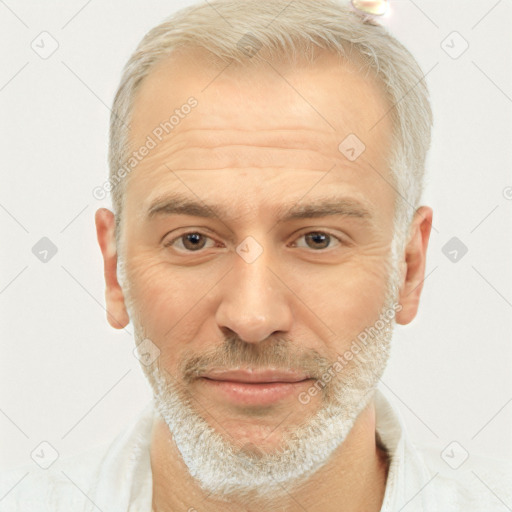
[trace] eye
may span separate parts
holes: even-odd
[[[198,252],[206,248],[211,248],[216,246],[216,242],[210,237],[199,232],[189,232],[181,235],[170,240],[163,245],[166,247],[172,247],[183,252]],[[321,231],[311,231],[300,236],[297,240],[303,239],[306,245],[297,243],[297,241],[291,244],[294,247],[313,249],[319,251],[325,249],[333,248],[333,242],[335,242],[334,247],[341,245],[343,241],[338,237],[329,233]]]
[[[341,245],[341,240],[337,237],[329,233],[324,232],[320,231],[313,231],[304,234],[298,238],[298,240],[303,239],[305,240],[306,246],[302,245],[303,246],[298,245],[296,242],[292,245],[299,247],[312,248],[310,249],[320,250],[328,248],[331,248],[332,244],[331,242],[335,241],[337,246]]]
[[[206,247],[207,240],[211,240],[211,245],[206,248],[215,247],[215,242],[211,238],[201,233],[197,232],[190,232],[181,235],[165,243],[164,246],[167,247],[173,246],[178,249],[183,251],[190,252],[196,252]]]

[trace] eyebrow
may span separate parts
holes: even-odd
[[[314,199],[305,204],[294,203],[289,205],[282,205],[277,210],[277,222],[281,223],[299,219],[306,219],[333,216],[353,217],[369,221],[373,218],[371,212],[360,202],[353,198],[345,197],[328,196]],[[172,194],[157,198],[148,209],[147,217],[149,221],[158,216],[185,215],[206,218],[228,219],[230,216],[225,207],[219,204],[207,204],[198,200],[194,200],[180,194]]]

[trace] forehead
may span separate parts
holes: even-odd
[[[262,60],[244,65],[234,62],[224,64],[203,51],[190,49],[179,52],[158,63],[144,80],[136,95],[132,115],[132,142],[150,132],[192,96],[200,102],[194,116],[182,120],[173,130],[175,134],[189,127],[220,127],[270,129],[288,126],[332,133],[339,137],[348,129],[358,133],[370,143],[389,128],[390,115],[380,122],[379,129],[372,130],[371,138],[367,131],[390,109],[382,87],[369,69],[361,73],[357,65],[324,50],[317,50],[315,60],[311,63],[301,60],[294,64],[281,60]]]
[[[171,57],[159,63],[145,79],[135,98],[131,122],[131,143],[133,148],[141,148],[150,137],[155,139],[156,145],[137,165],[127,183],[127,199],[147,205],[165,189],[176,190],[177,172],[195,186],[194,190],[204,195],[221,194],[223,189],[229,196],[244,181],[244,189],[259,190],[265,200],[266,185],[299,194],[303,186],[296,187],[298,182],[312,183],[331,170],[325,185],[343,181],[355,192],[377,197],[375,185],[388,171],[387,167],[392,129],[389,103],[381,86],[370,73],[361,73],[356,66],[326,52],[319,52],[315,62],[294,64],[276,61],[263,61],[247,66],[213,63],[204,52],[188,51]],[[348,138],[365,149],[357,159],[347,158],[347,154],[340,151],[340,144]],[[198,103],[193,109],[181,109],[192,96]],[[166,125],[169,133],[163,132],[161,141],[156,139],[155,130]],[[174,113],[174,119],[171,128],[168,121]]]

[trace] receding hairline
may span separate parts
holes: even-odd
[[[393,101],[383,79],[371,65],[371,60],[356,49],[353,43],[347,42],[344,46],[348,49],[347,54],[341,54],[333,49],[311,45],[307,52],[283,52],[273,55],[270,48],[262,48],[252,58],[239,61],[235,59],[228,59],[222,58],[203,46],[191,43],[178,46],[167,54],[155,60],[145,75],[133,88],[133,92],[131,114],[137,101],[139,94],[150,77],[161,71],[164,66],[168,68],[178,67],[185,61],[189,67],[193,64],[192,70],[196,68],[202,70],[207,69],[221,73],[226,68],[240,72],[247,70],[256,71],[263,69],[268,70],[270,66],[279,66],[278,71],[284,71],[301,67],[308,67],[313,68],[322,65],[339,66],[356,73],[366,80],[372,81],[385,94],[387,101]],[[213,79],[218,75],[214,75]]]
[[[123,120],[129,119],[134,93],[155,65],[182,46],[197,42],[213,50],[218,58],[211,56],[212,62],[227,62],[232,59],[254,66],[258,59],[258,53],[248,60],[239,47],[239,37],[252,33],[261,38],[262,48],[269,48],[274,55],[282,55],[289,59],[306,56],[318,47],[343,55],[353,62],[360,57],[369,64],[365,69],[375,72],[393,106],[388,114],[394,125],[392,168],[394,183],[404,201],[397,201],[397,224],[406,228],[421,197],[425,167],[425,158],[431,139],[432,114],[423,72],[407,48],[382,26],[356,14],[352,8],[338,0],[296,0],[291,3],[287,0],[262,0],[258,2],[251,0],[211,0],[206,3],[200,2],[182,9],[151,29],[141,41],[127,63],[114,101],[110,132],[109,163],[112,177],[126,157],[127,136]],[[122,212],[123,182],[113,189],[112,198],[115,213]]]
[[[209,70],[213,70],[214,77],[228,66],[238,72],[242,72],[247,69],[258,71],[261,67],[268,69],[269,63],[274,66],[288,66],[292,70],[302,66],[314,68],[320,64],[324,66],[339,66],[358,74],[365,81],[370,81],[385,102],[386,109],[391,106],[391,99],[387,94],[385,84],[381,77],[370,66],[364,56],[357,52],[351,52],[349,57],[338,53],[331,49],[316,47],[309,55],[309,59],[299,54],[294,59],[286,52],[273,57],[263,50],[258,59],[253,58],[242,62],[232,61],[226,65],[225,60],[220,58],[205,48],[192,44],[176,47],[167,55],[157,60],[139,83],[133,94],[133,100],[130,111],[130,123],[133,119],[133,116],[137,109],[137,104],[140,98],[140,93],[144,90],[144,86],[151,77],[160,72],[162,68],[171,69],[175,66],[179,69],[183,62],[194,62],[200,70],[204,70],[203,64],[207,65]],[[127,138],[132,149],[134,142],[132,130],[130,128]],[[121,216],[116,215],[116,235],[118,230]],[[386,161],[386,170],[390,165],[390,152]],[[391,123],[393,131],[397,130],[394,118]],[[131,175],[126,177],[127,181],[131,179]],[[175,106],[179,106],[179,99]],[[123,199],[127,196],[123,192]]]

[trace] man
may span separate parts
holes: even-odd
[[[110,445],[60,463],[32,483],[31,496],[20,487],[9,499],[23,510],[182,511],[399,511],[503,510],[502,505],[488,490],[471,488],[470,481],[445,479],[430,469],[409,442],[395,414],[376,387],[388,360],[394,323],[407,324],[416,316],[422,287],[433,209],[420,205],[425,158],[430,142],[431,112],[422,73],[408,52],[380,26],[332,0],[217,1],[185,9],[147,34],[125,68],[112,110],[109,181],[114,211],[99,209],[96,214],[97,235],[104,261],[108,322],[117,329],[133,323],[141,365],[154,391],[154,402]],[[507,504],[505,488],[492,490]]]

